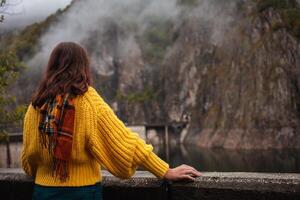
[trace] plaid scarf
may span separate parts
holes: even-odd
[[[53,160],[52,171],[52,176],[58,177],[62,181],[66,181],[69,177],[68,162],[71,157],[72,144],[74,123],[75,111],[74,102],[74,98],[68,93],[64,95],[58,95],[54,98],[48,99],[40,109],[40,120],[39,124],[40,140],[42,147],[47,148]]]

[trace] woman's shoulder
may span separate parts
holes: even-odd
[[[94,87],[90,86],[88,86],[88,88],[87,92],[90,93],[98,93]]]
[[[90,86],[89,86],[87,91],[82,95],[85,99],[92,100],[92,101],[98,99],[102,99],[101,95],[100,94],[94,87]]]
[[[87,91],[80,97],[81,101],[88,106],[93,108],[101,106],[102,107],[107,105],[103,98],[102,99],[101,93],[98,92],[94,87],[90,86],[89,86]]]

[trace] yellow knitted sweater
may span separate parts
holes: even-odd
[[[69,164],[69,171],[70,177],[67,182],[60,182],[59,179],[55,179],[51,174],[51,159],[48,152],[40,146],[38,126],[39,120],[39,111],[35,109],[30,105],[26,113],[24,121],[23,138],[23,147],[21,155],[21,161],[24,171],[29,175],[35,178],[35,183],[40,185],[51,186],[78,186],[91,185],[102,180],[100,166],[104,167],[115,176],[123,179],[131,177],[135,172],[137,166],[141,166],[152,173],[158,178],[162,178],[170,166],[157,156],[153,151],[153,147],[140,138],[138,134],[133,132],[124,125],[118,118],[93,87],[89,87],[88,91],[83,95],[76,96],[75,107],[75,120],[71,160]]]

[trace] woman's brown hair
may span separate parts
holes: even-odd
[[[39,85],[37,90],[32,99],[32,104],[35,108],[43,105],[48,98],[52,98],[59,94],[63,94],[70,93],[74,95],[82,95],[88,90],[88,86],[91,84],[90,65],[88,56],[84,48],[77,44],[73,42],[62,42],[57,45],[53,50],[50,56],[47,67],[46,71]]]

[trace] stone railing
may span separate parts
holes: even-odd
[[[131,179],[122,180],[111,175],[108,171],[102,170],[103,178],[102,182],[104,190],[104,199],[113,200],[121,199],[128,200],[142,199],[143,200],[159,200],[163,199],[170,200],[183,200],[187,199],[192,200],[251,200],[300,200],[300,174],[283,174],[261,173],[230,173],[204,172],[202,177],[197,178],[195,182],[168,182],[158,179],[148,172],[138,171]],[[31,199],[33,184],[33,180],[26,176],[21,169],[0,169],[0,199],[11,200],[22,200]]]

